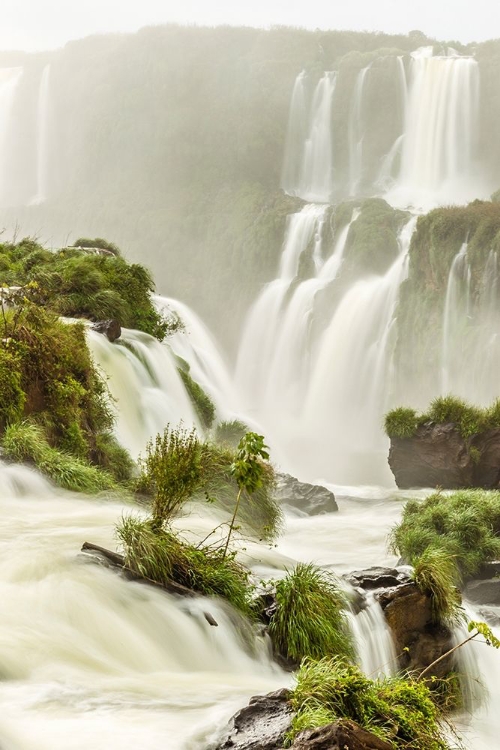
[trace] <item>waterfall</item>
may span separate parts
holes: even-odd
[[[12,125],[12,111],[16,90],[22,75],[23,69],[18,67],[0,69],[0,205],[9,205],[9,176],[8,171],[9,147],[9,137],[11,133]]]
[[[476,178],[475,169],[476,147],[478,136],[479,87],[479,65],[473,58],[455,55],[433,56],[433,47],[417,50],[411,56],[405,116],[400,173],[396,184],[388,196],[389,201],[402,205],[413,205],[425,208],[444,202],[464,202],[482,194],[484,190]]]
[[[118,441],[136,458],[143,451],[149,439],[162,432],[168,423],[175,425],[182,421],[187,429],[193,426],[201,430],[198,418],[177,370],[176,358],[168,347],[147,334],[137,331],[122,329],[121,339],[111,344],[106,337],[89,329],[87,333],[87,341],[94,360],[105,377],[112,398],[111,407],[116,416],[115,431]]]
[[[310,104],[308,103],[306,74],[302,71],[296,79],[291,102],[282,178],[282,187],[285,192],[311,202],[326,203],[330,201],[333,190],[333,169],[331,120],[333,99],[336,83],[336,73],[326,72],[316,86]]]
[[[87,539],[111,549],[115,548],[114,527],[123,513],[131,513],[131,505],[82,498],[54,488],[27,468],[0,464],[0,480],[2,511],[0,522],[0,594],[7,604],[2,615],[0,646],[0,698],[3,709],[0,719],[1,747],[28,750],[80,750],[85,747],[161,750],[167,746],[175,750],[207,747],[215,728],[223,726],[230,716],[256,693],[265,693],[287,685],[290,678],[271,662],[266,642],[249,628],[229,606],[217,599],[175,597],[151,587],[127,581],[105,567],[89,563],[78,551]],[[209,626],[203,612],[210,612],[219,627]]]
[[[391,633],[381,607],[372,595],[367,597],[366,606],[357,615],[349,617],[352,632],[359,663],[364,673],[372,679],[394,676],[398,669],[398,660]]]
[[[43,69],[40,82],[38,98],[37,111],[36,151],[37,155],[36,167],[37,183],[37,190],[35,195],[31,200],[31,204],[38,204],[43,202],[47,199],[48,193],[49,165],[50,103],[49,97],[50,91],[50,71],[51,67],[48,63]]]
[[[464,395],[461,380],[464,373],[464,366],[462,346],[464,342],[463,335],[470,318],[470,294],[471,272],[467,256],[467,243],[464,242],[452,263],[448,278],[443,318],[443,328],[441,374],[441,393],[445,395],[452,392],[459,395]]]
[[[354,196],[358,195],[360,187],[363,182],[363,143],[364,131],[363,110],[363,96],[367,75],[371,66],[371,64],[359,71],[354,89],[352,102],[350,111],[348,129],[349,151],[349,195]]]

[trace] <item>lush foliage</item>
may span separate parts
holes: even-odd
[[[277,609],[270,622],[269,632],[277,651],[298,664],[305,657],[321,658],[339,655],[352,657],[354,653],[350,632],[347,626],[344,611],[346,603],[337,581],[331,574],[311,564],[300,563],[276,584],[276,595]]]
[[[419,426],[428,422],[443,423],[455,423],[464,440],[490,429],[500,427],[500,401],[496,400],[489,408],[476,407],[457,397],[449,395],[435,398],[425,412],[418,414],[414,409],[406,407],[399,407],[387,413],[385,417],[385,430],[388,437],[405,438],[412,437]]]
[[[48,443],[43,430],[41,426],[25,422],[21,422],[7,427],[2,440],[2,447],[6,455],[15,461],[22,462],[31,461],[44,474],[59,486],[69,490],[91,494],[95,494],[101,491],[116,488],[116,484],[109,473],[80,459],[51,447]]]
[[[31,289],[18,292],[13,309],[2,308],[3,335],[0,345],[0,430],[14,427],[29,417],[31,425],[38,426],[32,437],[39,435],[42,442],[40,449],[43,453],[45,445],[77,460],[77,467],[88,464],[103,467],[119,482],[130,478],[133,464],[125,450],[119,446],[111,433],[112,422],[105,385],[95,369],[86,345],[84,327],[80,324],[66,324],[28,298]],[[37,463],[36,452],[32,450],[29,459]],[[57,479],[58,472],[54,471],[53,479]],[[56,460],[52,453],[52,464]],[[43,461],[46,466],[51,462]]]
[[[198,416],[203,427],[208,429],[212,426],[215,416],[215,405],[208,395],[201,387],[191,376],[188,370],[179,367],[178,371],[188,394],[196,410]]]
[[[17,244],[0,244],[0,280],[1,284],[37,288],[36,301],[59,315],[70,317],[83,317],[92,320],[116,318],[123,326],[140,329],[162,340],[169,332],[171,323],[175,329],[176,321],[165,320],[155,309],[151,297],[154,286],[151,275],[142,265],[128,263],[119,255],[117,247],[103,240],[98,240],[109,247],[105,251],[88,252],[78,248],[65,248],[57,252],[49,252],[32,240],[26,238]]]
[[[435,493],[422,502],[412,501],[408,502],[404,509],[401,522],[391,531],[391,545],[394,552],[400,554],[408,562],[413,563],[427,550],[438,550],[450,559],[454,560],[461,575],[466,578],[476,574],[483,563],[498,558],[500,554],[500,491],[464,490],[448,495]]]
[[[389,743],[395,748],[404,748],[408,750],[447,750],[449,746],[440,723],[440,713],[425,684],[397,677],[379,681],[372,681],[363,674],[360,669],[341,660],[324,658],[318,661],[305,659],[297,675],[297,684],[292,696],[292,704],[297,713],[293,721],[289,741],[302,729],[321,726],[339,719],[350,719]]]
[[[248,426],[240,420],[234,420],[230,421],[223,421],[217,424],[214,431],[214,441],[219,444],[232,448],[236,448],[243,437],[249,430]]]
[[[463,611],[460,606],[461,602],[460,594],[456,586],[459,576],[455,560],[442,549],[429,547],[419,556],[413,559],[413,574],[415,582],[422,592],[430,597],[435,621],[439,623],[446,622],[452,622],[463,619]]]
[[[159,529],[174,518],[183,506],[199,487],[201,482],[201,445],[194,430],[188,431],[181,427],[173,428],[166,426],[163,435],[158,435],[147,444],[145,457],[140,460],[141,473],[138,482],[138,488],[151,494],[153,499],[152,510],[153,527]]]
[[[236,562],[233,555],[224,556],[220,546],[194,546],[183,541],[170,529],[157,529],[150,520],[144,520],[131,516],[125,516],[117,528],[117,534],[125,550],[126,564],[139,575],[168,587],[169,582],[173,581],[204,595],[221,597],[230,603],[237,609],[247,615],[251,615],[251,588],[249,584],[247,571]]]

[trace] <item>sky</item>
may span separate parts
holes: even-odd
[[[402,33],[415,29],[442,40],[457,40],[465,43],[500,37],[500,0],[385,0],[273,0],[1,0],[0,49],[20,49],[32,51],[62,47],[67,41],[96,33],[135,31],[143,26],[171,22],[204,25],[228,24],[267,27],[273,25],[303,26],[308,28],[345,29]]]

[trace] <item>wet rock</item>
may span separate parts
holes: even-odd
[[[492,579],[475,580],[468,583],[463,591],[464,597],[473,603],[487,605],[500,605],[500,578],[490,578]]]
[[[278,474],[277,478],[276,499],[281,503],[289,505],[298,509],[309,515],[313,515],[323,513],[328,513],[338,511],[338,507],[333,492],[322,486],[301,482],[290,475],[286,474]]]
[[[421,592],[414,583],[405,583],[391,589],[381,590],[380,594],[376,595],[392,633],[400,668],[420,672],[452,648],[453,644],[452,633],[448,627],[435,623],[432,612],[430,598]],[[430,671],[429,676],[443,677],[451,670],[453,662],[453,654],[441,661]]]
[[[292,746],[292,750],[393,750],[393,746],[360,727],[354,721],[342,720],[317,729],[303,731],[297,736]]]
[[[93,330],[106,336],[111,343],[118,339],[121,335],[121,328],[120,324],[117,320],[113,319],[109,319],[107,320],[99,321],[95,323],[92,327]]]
[[[345,576],[346,580],[353,586],[365,590],[373,590],[383,588],[398,586],[411,580],[410,574],[408,570],[404,568],[371,567],[371,568],[354,571]]]
[[[500,627],[500,607],[483,607],[477,609],[477,611],[480,619],[484,621],[488,624],[495,627]]]
[[[293,711],[289,702],[290,690],[282,689],[264,696],[257,696],[250,699],[249,705],[242,709],[231,719],[226,736],[220,743],[215,746],[214,750],[280,750],[283,746],[284,736],[291,726]]]
[[[418,487],[441,487],[449,489],[455,489],[473,486],[474,466],[466,441],[462,438],[454,424],[443,424],[427,423],[418,427],[415,436],[408,438],[391,438],[389,457],[389,465],[393,473],[398,487],[404,489]]]
[[[483,564],[478,572],[474,576],[474,580],[484,580],[497,577],[500,577],[500,561],[490,561]]]
[[[498,488],[500,485],[500,429],[492,429],[475,436],[471,439],[471,444],[479,453],[479,458],[474,467],[473,474],[473,486],[485,488]]]

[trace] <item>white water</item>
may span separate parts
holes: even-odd
[[[462,347],[465,342],[465,330],[470,320],[470,294],[471,272],[467,256],[467,243],[464,242],[454,259],[451,266],[448,279],[445,301],[443,320],[442,360],[441,369],[442,374],[441,391],[444,395],[452,392],[458,395],[464,395],[463,386],[460,382],[462,378],[466,364]]]
[[[369,65],[360,71],[357,77],[353,92],[353,96],[349,118],[348,130],[349,142],[349,196],[358,196],[360,187],[363,182],[363,141],[365,124],[363,117],[363,97],[365,86],[365,82],[371,66]]]
[[[426,209],[442,203],[465,202],[484,195],[484,189],[477,171],[477,157],[479,98],[479,65],[473,58],[467,57],[433,55],[433,47],[417,50],[411,57],[408,86],[405,98],[405,120],[402,144],[401,168],[397,183],[388,195],[388,200],[398,205],[410,205]]]
[[[326,72],[318,83],[310,101],[308,93],[308,80],[304,71],[296,79],[292,95],[286,144],[282,183],[285,192],[311,202],[326,203],[330,201],[333,187],[332,129],[331,125],[332,107],[336,82],[336,73]]]
[[[50,170],[49,153],[50,121],[50,71],[51,67],[48,63],[43,69],[40,82],[37,109],[37,131],[36,135],[37,171],[36,175],[37,181],[37,190],[31,201],[32,204],[38,204],[43,202],[47,199],[49,191],[48,187]]]
[[[109,390],[113,399],[112,406],[116,416],[115,433],[121,444],[125,446],[134,458],[144,451],[147,441],[163,431],[168,423],[176,425],[181,421],[187,429],[194,426],[201,431],[200,424],[177,370],[177,363],[170,349],[147,334],[137,331],[122,329],[122,337],[117,341],[111,344],[106,337],[89,329],[87,333],[87,339],[93,358],[106,377]]]
[[[23,69],[18,67],[0,69],[0,205],[9,205],[9,179],[8,170],[9,148],[9,142],[13,127],[12,116],[12,108],[17,87],[21,79]]]

